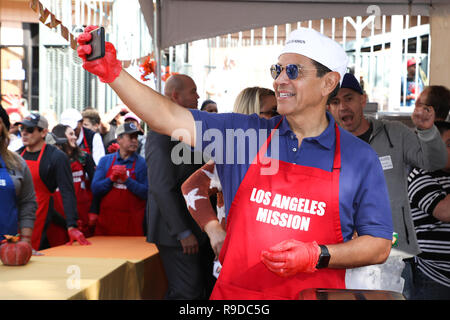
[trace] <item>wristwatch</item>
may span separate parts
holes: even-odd
[[[319,256],[318,263],[317,261],[316,269],[320,269],[328,267],[329,262],[330,258],[331,257],[327,247],[324,245],[319,245],[321,252]]]

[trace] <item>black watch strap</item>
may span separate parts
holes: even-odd
[[[330,259],[330,254],[327,247],[324,245],[319,245],[321,252],[319,256],[318,263],[317,261],[316,269],[320,269],[328,267]]]

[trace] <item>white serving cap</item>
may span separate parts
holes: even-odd
[[[340,83],[342,84],[343,77],[347,70],[348,57],[342,46],[335,41],[312,29],[306,28],[300,28],[291,32],[288,37],[280,55],[287,53],[294,53],[302,55],[316,61],[329,68],[330,70],[338,72],[340,75]]]

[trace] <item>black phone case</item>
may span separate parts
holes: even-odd
[[[88,43],[92,46],[92,51],[90,55],[87,55],[86,60],[90,61],[104,57],[105,53],[105,32],[103,27],[101,27],[92,31],[91,32],[92,38],[90,42]]]

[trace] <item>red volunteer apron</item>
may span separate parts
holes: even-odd
[[[52,194],[48,189],[45,184],[41,179],[39,174],[39,170],[40,162],[46,146],[45,142],[39,154],[37,161],[29,160],[25,160],[30,170],[32,176],[38,207],[36,213],[36,218],[34,224],[31,242],[33,249],[38,250],[40,245],[43,230],[48,212],[50,198]],[[21,155],[22,157],[26,151],[26,147]]]
[[[319,244],[335,244],[343,241],[340,224],[339,207],[339,175],[341,163],[340,154],[340,133],[336,125],[336,145],[332,172],[268,158],[264,155],[275,131],[271,134],[251,164],[237,192],[230,208],[227,223],[227,235],[219,259],[223,266],[210,299],[298,299],[299,292],[307,288],[345,288],[345,269],[320,269],[312,273],[299,273],[294,276],[283,278],[268,270],[260,258],[261,252],[285,240],[294,239],[305,242],[315,241]],[[278,171],[273,175],[261,175],[261,169],[274,168],[278,161]]]
[[[77,201],[77,206],[78,218],[82,223],[80,230],[85,236],[89,236],[88,219],[88,214],[92,200],[92,194],[88,187],[83,166],[79,161],[73,161],[71,164],[71,168],[75,193]],[[47,236],[51,247],[61,245],[69,241],[67,230],[55,224],[51,224],[47,230]],[[59,213],[65,217],[66,216],[64,210],[62,197],[58,188],[53,194],[54,204],[54,209]]]
[[[101,200],[99,215],[95,230],[95,235],[135,236],[140,236],[144,235],[143,230],[143,223],[146,205],[146,200],[141,199],[128,190],[125,184],[117,183],[113,183],[113,187]],[[131,169],[127,169],[128,178],[135,179],[135,169],[136,159]],[[112,168],[117,157],[115,156],[107,172],[106,177],[110,176],[112,172]]]

